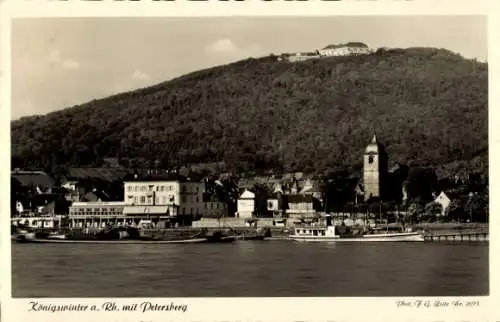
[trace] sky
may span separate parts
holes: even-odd
[[[487,60],[487,22],[485,16],[338,16],[334,17],[252,17],[158,18],[31,18],[15,19],[12,24],[11,66],[12,84],[12,119],[35,114],[44,114],[118,93],[152,85],[204,68],[225,64],[243,59],[287,52],[310,51],[322,48],[327,45],[352,41],[364,42],[372,48],[385,47],[431,47],[444,48],[459,53],[467,58],[475,58],[482,61]]]

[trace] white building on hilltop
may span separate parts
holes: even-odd
[[[330,45],[318,51],[321,56],[341,56],[360,55],[364,55],[369,54],[373,51],[365,44],[360,42],[351,42],[343,44],[335,45]]]

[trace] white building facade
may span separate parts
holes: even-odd
[[[348,44],[334,45],[330,45],[318,51],[321,56],[341,56],[360,55],[364,55],[372,53],[372,51],[369,47],[364,44],[360,43],[346,43]]]
[[[434,201],[439,204],[441,205],[442,209],[441,215],[443,216],[446,214],[449,207],[451,203],[451,199],[443,192],[441,192],[436,198]]]
[[[80,228],[101,228],[110,223],[117,224],[126,224],[127,222],[124,213],[125,202],[120,201],[114,201],[110,202],[74,202],[69,209],[69,219],[71,227]]]
[[[239,218],[252,218],[253,214],[255,210],[255,194],[249,190],[245,190],[240,196],[237,201],[237,213]]]
[[[201,182],[185,182],[178,180],[166,180],[162,181],[128,181],[124,183],[124,193],[125,203],[124,214],[137,214],[142,213],[168,215],[168,216],[187,215],[201,215],[203,210],[203,200],[204,184]]]

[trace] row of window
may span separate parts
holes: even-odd
[[[180,214],[183,215],[188,215],[186,214],[194,215],[192,214],[200,215],[199,209],[190,208],[190,212],[188,212],[188,209],[182,207],[180,210]]]
[[[136,186],[129,185],[127,189],[127,191],[132,192],[132,191],[139,192],[145,192],[150,191],[148,192],[159,191],[172,191],[174,190],[174,186],[170,185],[165,185],[157,186],[151,185],[147,186],[143,185],[139,186],[136,185]]]
[[[70,211],[75,212],[83,213],[84,212],[103,212],[107,211],[112,212],[119,212],[123,211],[123,208],[71,208]]]
[[[106,211],[100,212],[74,212],[70,211],[69,215],[76,215],[74,216],[80,215],[84,215],[91,216],[89,215],[98,216],[119,216],[123,214],[123,212],[121,211],[116,211],[110,212]]]
[[[152,205],[154,199],[156,205],[157,204],[164,204],[164,205],[173,203],[175,202],[175,198],[171,196],[172,197],[162,196],[156,196],[155,200],[152,196],[145,197],[147,196],[133,196],[133,203],[136,204],[145,204]],[[186,203],[191,201],[190,200],[189,196],[183,196],[181,197],[182,203]],[[199,196],[195,196],[191,202],[195,202],[198,203],[200,202],[200,198]]]
[[[313,234],[315,236],[322,235],[320,236],[325,236],[325,231],[323,230],[309,230],[303,229],[302,232],[304,234]],[[301,230],[299,229],[297,229],[297,233],[301,233]]]
[[[70,208],[69,215],[96,215],[94,214],[103,215],[119,215],[123,213],[123,208]],[[221,203],[204,203],[204,209],[226,209],[226,205]],[[186,212],[186,208],[182,207],[181,210],[181,214],[189,214]],[[141,196],[141,202],[145,205],[146,200]],[[137,201],[137,197],[134,197],[134,204],[138,204]],[[191,208],[191,214],[194,213],[194,208]],[[149,200],[151,205],[153,200]],[[156,202],[159,204],[159,201]],[[198,209],[195,210],[198,212]]]
[[[301,203],[295,204],[291,203],[293,204],[289,204],[289,208],[292,209],[313,209],[313,205],[308,203]]]
[[[207,215],[205,216],[219,215],[224,214],[224,210],[223,209],[215,210],[210,211],[208,210],[204,212],[200,211],[200,209],[196,208],[182,208],[178,211],[180,215]],[[70,212],[69,215],[72,216],[90,216],[94,217],[105,216],[115,217],[124,216],[123,212],[86,212],[82,213],[76,212]]]
[[[226,205],[225,204],[215,203],[215,207],[214,208],[214,203],[210,203],[210,208],[208,203],[205,203],[204,205],[205,209],[209,209],[207,208],[214,209],[225,209],[226,207]]]
[[[137,192],[154,192],[152,191],[161,192],[172,191],[174,190],[174,186],[170,185],[151,185],[147,186],[143,185],[139,186],[139,185],[134,186],[130,185],[127,187],[127,191],[130,192],[134,191]],[[187,190],[187,186],[182,186],[181,192],[186,192]],[[196,194],[200,191],[200,187],[196,185],[195,190]]]

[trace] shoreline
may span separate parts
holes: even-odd
[[[148,229],[144,231],[145,234],[157,238],[156,242],[163,243],[168,242],[175,243],[171,238],[173,237],[191,239],[194,233],[200,233],[200,231],[211,232],[223,230],[237,237],[238,240],[252,240],[259,236],[265,237],[264,240],[269,241],[291,241],[290,235],[293,228],[289,227],[212,227],[203,228],[188,226],[187,227],[167,228],[160,228]],[[420,223],[406,226],[415,230],[423,230],[426,238],[433,238],[434,236],[459,235],[489,234],[489,223]],[[58,229],[63,233],[74,237],[78,240],[83,240],[87,239],[88,243],[96,242],[93,236],[97,234],[98,230],[92,231],[85,233],[83,229],[79,228]],[[58,228],[39,228],[34,231],[41,234],[56,230]],[[394,223],[388,225],[394,227]]]
[[[211,232],[215,231],[226,230],[238,233],[255,233],[260,230],[265,230],[269,229],[272,233],[284,233],[293,229],[293,227],[260,226],[254,227],[232,226],[225,226],[223,225],[219,227],[199,227],[187,226],[171,228],[154,228],[144,229],[144,231],[150,232],[171,233],[182,234],[182,233],[206,231]],[[453,231],[460,230],[489,230],[489,223],[465,223],[443,222],[437,222],[433,223],[406,224],[406,227],[416,229],[422,229],[430,231],[436,231],[449,230]],[[86,228],[65,228],[51,227],[39,228],[31,227],[30,229],[41,232],[46,231],[53,231],[55,230],[67,232],[75,232],[84,231]],[[390,223],[387,227],[395,227],[401,224]],[[98,231],[101,229],[95,228],[89,228],[90,232]],[[383,223],[378,226],[385,226]]]

